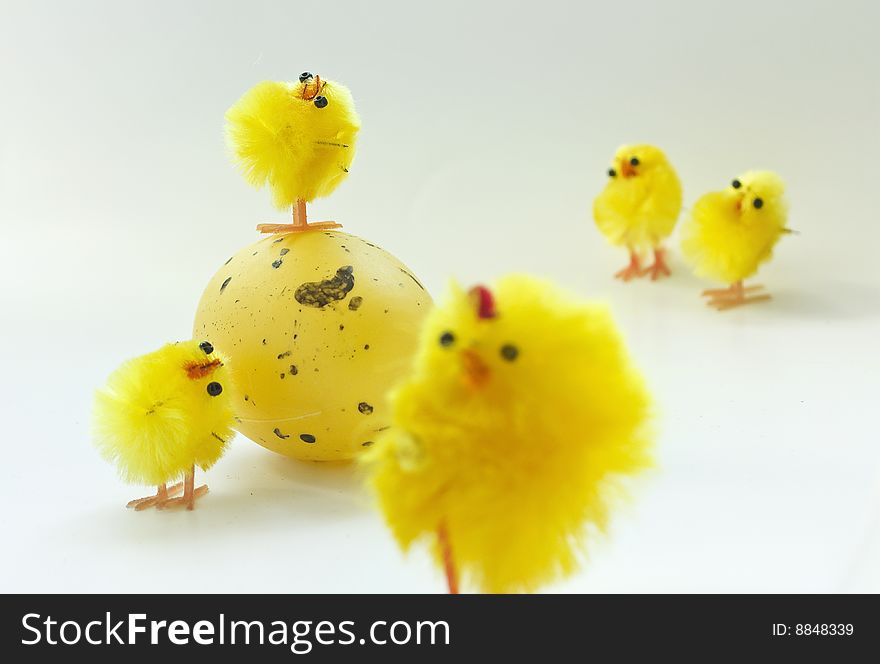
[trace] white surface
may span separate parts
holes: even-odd
[[[588,296],[609,298],[661,405],[658,469],[644,481],[583,573],[551,591],[880,591],[880,451],[877,444],[880,307],[876,189],[880,159],[877,5],[867,2],[541,3],[514,8],[486,3],[246,3],[12,3],[0,1],[0,224],[0,357],[3,412],[0,591],[435,592],[444,586],[422,551],[401,558],[351,468],[300,464],[274,455],[240,437],[208,477],[211,491],[194,513],[130,513],[121,505],[147,490],[122,485],[89,445],[90,393],[123,358],[188,335],[195,305],[208,276],[235,250],[254,239],[253,224],[284,217],[240,180],[223,152],[222,113],[249,86],[263,78],[291,78],[305,68],[345,82],[353,91],[365,126],[351,177],[334,196],[313,205],[315,218],[330,216],[401,257],[435,293],[451,273],[468,283],[517,269],[553,276]],[[776,168],[788,181],[796,236],[783,239],[775,261],[759,274],[776,298],[768,304],[720,315],[703,307],[697,294],[702,287],[673,256],[675,276],[666,282],[623,285],[609,278],[626,258],[603,244],[588,215],[615,146],[642,139],[664,146],[684,181],[687,202],[750,167]]]

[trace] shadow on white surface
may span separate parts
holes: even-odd
[[[770,316],[830,321],[840,321],[852,319],[872,318],[880,315],[880,289],[864,284],[829,281],[814,289],[808,287],[796,288],[786,287],[773,292],[773,307],[767,307]]]
[[[199,500],[195,510],[147,510],[140,512],[109,506],[95,512],[89,519],[94,527],[101,524],[100,530],[120,543],[139,544],[146,538],[160,538],[165,544],[169,540],[185,540],[193,527],[209,531],[214,538],[233,537],[242,532],[251,532],[274,528],[281,517],[291,529],[301,522],[339,521],[360,514],[369,509],[369,499],[363,488],[359,468],[354,464],[299,462],[264,450],[239,435],[235,442],[238,451],[206,474],[199,474],[198,481],[207,483],[210,489],[208,494]]]

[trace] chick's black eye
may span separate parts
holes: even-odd
[[[508,361],[514,361],[518,357],[519,351],[517,347],[511,344],[506,344],[501,347],[500,351],[502,358]]]
[[[302,72],[299,76],[299,81],[302,83],[312,78],[313,76],[310,72],[306,71]]]
[[[446,331],[440,336],[439,341],[440,345],[444,347],[448,347],[452,345],[455,341],[455,337],[452,332]]]
[[[214,349],[211,343],[207,341],[205,341],[199,344],[199,348],[206,354],[210,354],[214,352]]]
[[[220,383],[216,382],[210,382],[207,386],[207,391],[210,396],[215,397],[222,393],[222,387]]]
[[[615,177],[616,175],[616,170],[612,168],[610,168],[607,172],[609,177]]]
[[[314,103],[317,108],[325,108],[328,104],[328,100],[323,96],[316,96],[314,99]]]
[[[758,209],[762,208],[764,203],[762,199],[760,198],[755,198],[753,202],[753,206],[757,209]]]
[[[731,184],[734,189],[738,189],[741,188],[742,184],[741,183],[738,179],[734,179],[731,183]]]
[[[640,160],[636,157],[632,157],[630,160],[630,164],[633,166],[637,166],[640,164]]]

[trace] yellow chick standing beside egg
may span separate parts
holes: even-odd
[[[697,201],[683,229],[682,249],[686,259],[692,264],[697,275],[728,283],[729,288],[704,290],[703,295],[709,298],[708,304],[720,311],[750,303],[770,300],[770,294],[755,292],[763,289],[760,285],[744,286],[743,281],[756,273],[760,265],[771,258],[774,247],[782,235],[793,232],[786,228],[787,204],[784,195],[784,183],[777,174],[767,171],[750,171],[734,179],[729,187],[722,191],[707,193]]]
[[[188,341],[167,345],[156,351],[127,361],[109,377],[107,385],[96,393],[93,414],[96,445],[103,457],[116,464],[123,479],[128,482],[158,486],[155,495],[129,502],[128,507],[141,510],[151,507],[163,508],[181,506],[193,509],[196,499],[207,492],[207,486],[194,487],[194,466],[207,470],[221,457],[233,435],[234,418],[229,398],[227,369],[209,342]],[[168,483],[182,477],[184,481],[169,487]],[[182,490],[183,496],[174,498]]]
[[[274,233],[336,228],[341,226],[334,222],[306,223],[306,203],[316,198],[329,195],[347,176],[354,157],[356,138],[360,123],[351,94],[345,86],[304,71],[296,82],[265,81],[255,86],[239,99],[227,112],[227,136],[230,148],[246,180],[258,189],[267,184],[272,191],[274,203],[280,208],[293,207],[293,224],[262,224],[257,227],[261,232]]]
[[[630,264],[615,274],[616,278],[627,281],[650,274],[652,281],[671,274],[666,262],[662,243],[672,232],[682,207],[682,189],[678,176],[662,151],[654,145],[624,145],[618,149],[608,172],[609,178],[605,188],[594,201],[593,210],[595,222],[600,231],[612,245],[626,247],[630,254]],[[649,249],[653,250],[653,265],[642,268],[640,253]]]
[[[459,572],[485,592],[530,591],[577,568],[583,535],[601,531],[608,520],[611,502],[620,487],[619,479],[650,465],[649,396],[605,305],[581,302],[548,283],[528,276],[512,275],[501,279],[491,288],[477,287],[466,293],[455,287],[427,319],[411,373],[392,394],[392,426],[376,443],[365,460],[371,471],[370,482],[394,536],[404,549],[421,538],[434,544],[437,559],[445,567],[450,592],[457,592]]]

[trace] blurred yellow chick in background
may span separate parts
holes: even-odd
[[[672,233],[682,205],[682,188],[677,174],[660,148],[649,145],[625,145],[618,149],[608,172],[609,178],[605,188],[594,201],[593,212],[596,225],[611,245],[627,247],[631,256],[629,265],[614,275],[624,281],[647,275],[656,280],[671,273],[664,259],[663,241]],[[653,264],[645,269],[641,264],[640,252],[653,249]]]
[[[345,86],[304,71],[297,82],[262,81],[246,93],[227,111],[227,139],[231,150],[246,180],[257,189],[267,184],[272,192],[274,203],[280,208],[293,206],[293,224],[265,224],[257,227],[263,232],[287,232],[340,227],[333,222],[306,223],[306,203],[318,197],[327,196],[347,177],[355,152],[355,143],[360,124],[351,94]]]
[[[184,506],[193,509],[196,498],[207,492],[207,486],[194,488],[194,465],[206,470],[221,457],[233,435],[234,418],[229,397],[227,367],[208,342],[189,341],[166,345],[157,351],[127,361],[109,377],[107,385],[96,393],[94,408],[95,443],[104,458],[116,464],[123,479],[128,482],[158,486],[156,495],[128,502],[128,506],[138,510],[154,507]],[[169,488],[168,483],[182,477],[185,481]],[[173,498],[183,488],[183,497]]]
[[[683,228],[682,249],[686,259],[692,264],[697,275],[728,283],[730,288],[705,290],[702,294],[709,297],[709,305],[719,310],[723,310],[749,303],[770,300],[770,294],[753,294],[763,286],[744,287],[743,280],[755,274],[761,264],[771,258],[774,246],[783,234],[793,232],[786,228],[787,210],[783,182],[779,176],[769,171],[750,171],[734,179],[729,187],[722,191],[707,193],[698,200]]]
[[[371,484],[391,530],[404,550],[420,538],[432,543],[438,560],[445,568],[450,591],[457,592],[459,572],[485,592],[531,591],[572,572],[578,565],[584,535],[599,533],[607,523],[612,499],[619,494],[620,479],[650,465],[649,396],[605,304],[582,302],[550,283],[524,275],[513,275],[500,279],[491,289],[479,286],[466,293],[453,286],[445,301],[428,314],[411,374],[392,394],[393,424],[366,455]]]

